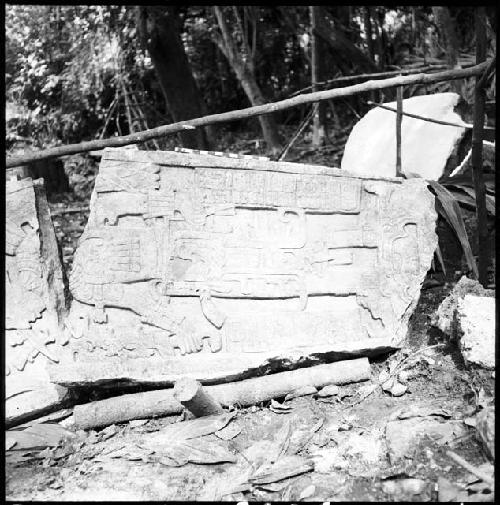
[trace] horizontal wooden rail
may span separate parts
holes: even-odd
[[[346,87],[320,91],[308,94],[303,94],[274,103],[270,103],[238,110],[186,120],[123,136],[83,142],[78,144],[70,144],[44,150],[20,156],[13,156],[6,159],[6,168],[24,165],[35,161],[52,158],[111,147],[117,147],[144,142],[156,138],[177,133],[186,129],[193,129],[210,125],[248,118],[284,110],[305,104],[334,99],[374,90],[414,84],[428,84],[471,77],[481,75],[489,66],[490,60],[472,67],[463,69],[456,69],[430,74],[421,73],[416,75],[400,76],[383,80],[372,80]]]

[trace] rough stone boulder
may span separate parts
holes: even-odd
[[[47,363],[61,363],[66,355],[65,341],[61,328],[66,306],[62,267],[59,259],[58,248],[42,181],[28,179],[7,181],[6,190],[6,240],[5,259],[6,265],[5,296],[6,404],[6,424],[13,424],[37,415],[60,404],[66,396],[66,389],[51,384],[46,371]]]
[[[208,383],[233,379],[321,359],[336,360],[380,353],[399,346],[407,333],[407,326],[436,246],[434,198],[423,180],[379,179],[346,175],[342,170],[327,167],[169,152],[105,150],[92,197],[90,217],[76,251],[70,281],[73,303],[66,324],[74,364],[51,366],[51,379],[65,386],[119,382],[170,384],[183,375]]]
[[[450,337],[458,341],[464,361],[468,363],[474,363],[488,369],[495,369],[495,305],[494,290],[486,289],[477,281],[463,276],[440,305],[431,322],[435,326]]]
[[[461,353],[466,363],[473,363],[487,369],[495,369],[495,299],[491,297],[480,297],[468,294],[459,301],[457,314]]]
[[[396,113],[377,106],[369,111],[354,127],[349,136],[342,159],[341,168],[354,174],[384,177],[396,177]],[[448,160],[457,148],[466,130],[459,127],[437,124],[406,116],[403,116],[401,130],[401,147],[402,171],[406,174],[416,174],[428,180],[438,180],[443,174]],[[429,118],[465,125],[460,116],[454,111],[460,96],[454,93],[435,93],[437,94],[416,96],[403,100],[403,111]],[[384,104],[396,110],[397,102],[391,102]]]

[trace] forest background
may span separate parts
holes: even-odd
[[[20,5],[8,4],[5,11],[6,30],[5,59],[7,155],[25,154],[35,150],[134,133],[174,122],[286,99],[302,93],[346,86],[370,79],[420,72],[433,73],[450,68],[463,68],[475,65],[475,7],[293,6],[200,6]],[[277,159],[339,166],[345,142],[354,124],[373,106],[367,103],[395,100],[395,87],[315,104],[307,104],[274,113],[179,133],[139,144],[139,148],[168,150],[183,147],[264,155]],[[45,179],[49,201],[61,201],[61,197],[88,202],[99,159],[87,153],[34,163],[32,173]],[[472,120],[475,78],[434,83],[405,86],[402,98],[451,90],[462,95],[464,120]],[[485,28],[487,39],[487,59],[496,53],[496,7],[485,7]],[[495,75],[486,88],[486,113],[489,123],[494,125]]]

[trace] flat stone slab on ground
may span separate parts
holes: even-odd
[[[366,114],[354,127],[347,141],[340,168],[356,174],[386,177],[394,177],[396,173],[396,113],[376,106]],[[401,130],[401,148],[402,170],[405,174],[417,174],[424,179],[437,180],[442,176],[448,160],[453,153],[465,132],[465,128],[443,125],[403,116]],[[459,124],[465,124],[459,115],[454,111],[459,99],[459,94],[449,92],[415,96],[403,100],[403,112],[414,114],[429,118]],[[396,102],[384,104],[396,110]]]
[[[72,385],[119,380],[166,384],[185,374],[206,382],[234,379],[257,371],[327,357],[334,360],[382,352],[398,347],[407,333],[407,327],[436,246],[434,198],[423,180],[381,179],[353,176],[341,170],[328,167],[168,152],[113,150],[104,153],[92,197],[90,217],[76,252],[70,282],[73,303],[67,323],[75,366],[53,367],[52,379],[60,384]]]
[[[59,259],[56,240],[42,182],[26,179],[6,182],[6,248],[5,252],[6,270],[5,297],[6,303],[5,324],[6,374],[6,423],[11,424],[43,412],[60,404],[66,393],[65,389],[51,384],[46,369],[47,362],[60,363],[65,352],[61,322],[66,309],[62,269]]]
[[[448,444],[466,434],[468,430],[462,421],[450,420],[440,420],[434,417],[414,417],[409,419],[388,421],[386,428],[386,441],[389,460],[392,465],[396,465],[405,459],[412,459],[419,443],[424,437],[428,437],[440,445]]]

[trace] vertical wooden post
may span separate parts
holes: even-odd
[[[402,100],[403,90],[403,86],[397,86],[397,103],[396,126],[396,177],[402,177],[401,147],[401,132],[403,105]]]
[[[478,237],[478,272],[479,282],[485,287],[487,283],[488,247],[487,213],[486,210],[485,189],[483,175],[483,138],[484,116],[485,99],[484,80],[481,80],[481,76],[477,76],[474,94],[474,116],[472,138],[472,169],[474,185],[476,197],[476,209]],[[475,7],[476,60],[477,64],[486,60],[486,47],[487,43],[486,34],[486,16],[484,7]]]
[[[311,77],[312,91],[314,92],[319,90],[317,84],[321,78],[321,63],[320,46],[321,42],[315,33],[316,27],[319,22],[320,11],[320,6],[310,6],[311,38]],[[318,102],[315,107],[313,119],[313,128],[312,143],[314,147],[319,147],[323,144],[324,138],[324,134],[323,113],[325,104]]]

